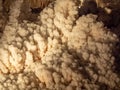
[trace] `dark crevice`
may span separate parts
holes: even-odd
[[[31,8],[31,12],[37,14],[39,14],[42,10],[42,8]]]
[[[83,6],[78,9],[78,15],[79,17],[83,15],[92,14],[98,15],[98,16],[97,20],[101,22],[103,22],[106,27],[111,28],[117,27],[120,23],[120,6],[119,8],[109,7],[111,6],[107,7],[106,8],[109,8],[111,11],[111,13],[107,13],[105,9],[105,8],[104,8],[98,7],[96,3],[97,2],[91,1],[87,1],[83,3]]]
[[[119,42],[117,43],[116,44],[116,48],[117,49],[113,50],[113,54],[115,57],[114,68],[114,72],[118,74],[119,76],[120,74],[120,42]]]

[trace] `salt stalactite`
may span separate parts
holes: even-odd
[[[9,23],[14,24],[14,25],[18,23],[18,22],[17,18],[19,17],[21,10],[21,6],[23,2],[23,0],[17,0],[13,2],[10,6],[10,10]]]
[[[3,7],[2,6],[2,0],[0,0],[0,12],[1,12]]]
[[[8,22],[5,24],[3,35],[4,34],[1,39],[1,41],[3,41],[0,45],[0,47],[3,47],[2,43],[3,44],[4,43],[5,45],[5,43],[9,44],[7,43],[12,44],[9,42],[12,42],[15,38],[15,36],[14,36],[16,33],[16,29],[14,29],[18,27],[18,22],[19,20],[18,19],[20,15],[21,11],[21,7],[23,3],[24,0],[13,0],[13,2],[11,3],[8,2],[12,2],[10,1],[7,2],[10,4],[9,7],[10,9],[8,18],[10,18],[6,21]]]

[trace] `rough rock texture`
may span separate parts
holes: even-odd
[[[15,0],[10,6],[9,19],[5,24],[5,28],[2,29],[3,32],[0,41],[0,90],[79,90],[83,89],[88,90],[120,90],[120,75],[116,71],[115,61],[116,63],[116,56],[112,53],[117,51],[116,43],[120,41],[117,35],[106,28],[102,22],[98,22],[98,16],[91,14],[83,15],[79,17],[78,13],[78,6],[74,0],[56,0],[56,2],[53,2],[41,12],[38,16],[34,14],[37,18],[30,20],[24,15],[32,16],[33,14],[29,11],[29,7],[26,6],[28,4],[23,0]],[[24,7],[25,6],[27,7],[25,11],[30,13],[25,14]],[[1,6],[1,17],[3,13]]]

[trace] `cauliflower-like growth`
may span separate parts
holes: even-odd
[[[11,8],[8,23],[6,24],[4,32],[2,37],[0,40],[0,89],[3,90],[9,90],[7,89],[14,90],[77,90],[84,89],[88,90],[111,89],[120,89],[120,77],[114,71],[114,64],[115,58],[112,51],[115,49],[115,45],[118,40],[117,36],[111,32],[104,26],[102,22],[97,22],[97,15],[89,14],[85,16],[78,17],[77,13],[78,14],[76,1],[72,0],[57,0],[46,7],[40,14],[36,22],[30,22],[26,20],[22,21],[18,19],[22,17],[20,13],[24,13],[21,10],[23,0],[17,0],[10,6]],[[13,4],[19,4],[18,6]]]
[[[1,74],[0,75],[0,90],[39,90],[37,88],[39,85],[39,83],[37,83],[37,79],[38,80],[36,76],[35,77],[34,73],[28,72],[30,73],[25,72],[27,73],[12,74],[7,75]]]

